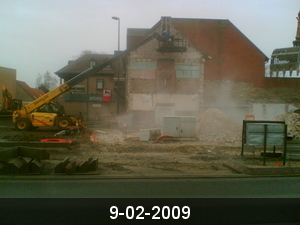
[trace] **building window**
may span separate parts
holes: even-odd
[[[104,80],[100,79],[99,78],[96,82],[96,89],[99,90],[103,89],[104,87]]]
[[[85,85],[75,85],[69,90],[72,92],[84,92],[85,90]]]

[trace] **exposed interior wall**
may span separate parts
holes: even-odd
[[[275,120],[277,116],[278,116],[289,111],[292,107],[291,106],[293,105],[287,104],[261,103],[254,103],[252,104],[251,105],[251,110],[256,120]]]
[[[204,60],[200,52],[196,51],[190,44],[186,52],[174,53],[161,53],[156,51],[158,44],[158,40],[153,40],[129,54],[127,68],[128,73],[127,82],[127,107],[130,112],[138,114],[137,116],[143,116],[151,114],[152,123],[161,123],[162,117],[179,112],[183,113],[198,112],[203,98],[203,80]],[[141,115],[140,111],[143,111],[147,114]],[[171,33],[178,33],[178,31],[172,30]],[[158,27],[156,32],[160,32]]]

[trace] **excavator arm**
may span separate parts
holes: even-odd
[[[22,100],[18,99],[15,99],[11,98],[13,97],[11,93],[9,92],[5,86],[2,89],[2,111],[8,112],[12,112],[12,111],[17,109],[21,109],[22,105]]]

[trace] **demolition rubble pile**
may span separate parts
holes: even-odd
[[[115,144],[124,142],[124,136],[122,132],[117,130],[110,130],[106,132],[107,131],[95,130],[90,137],[90,140],[95,143],[108,144]]]
[[[236,143],[241,142],[242,136],[242,126],[232,119],[227,115],[221,111],[217,109],[208,109],[208,110],[199,115],[197,119],[197,133],[199,140],[203,142],[216,143]]]
[[[288,113],[284,113],[276,117],[276,120],[283,121],[287,124],[287,132],[288,136],[291,136],[295,138],[296,139],[300,139],[300,116],[298,113],[292,112],[286,112]]]

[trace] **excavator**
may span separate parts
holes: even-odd
[[[80,126],[85,127],[81,113],[78,118],[65,114],[63,107],[53,101],[55,98],[69,90],[75,85],[86,79],[101,70],[108,66],[114,62],[120,59],[132,51],[152,40],[156,38],[159,42],[159,46],[161,46],[161,42],[163,42],[163,46],[169,50],[171,49],[175,49],[174,51],[187,50],[180,47],[176,46],[176,42],[174,42],[171,35],[162,35],[162,36],[157,33],[153,33],[153,34],[147,37],[140,42],[136,45],[126,50],[101,64],[92,67],[82,72],[71,79],[62,84],[58,87],[48,92],[22,108],[14,111],[12,120],[17,130],[29,130],[34,129],[39,127],[52,126],[56,127],[60,129],[64,129],[70,126]],[[161,52],[160,49],[157,49],[158,52]]]
[[[270,71],[270,77],[299,77],[300,75],[300,10],[297,18],[298,22],[296,37],[295,41],[293,41],[293,47],[275,49],[272,54],[271,56]]]
[[[11,114],[13,110],[21,109],[22,107],[22,100],[18,99],[14,99],[13,100],[12,95],[4,85],[2,88],[2,106],[1,111],[0,109],[1,114]]]

